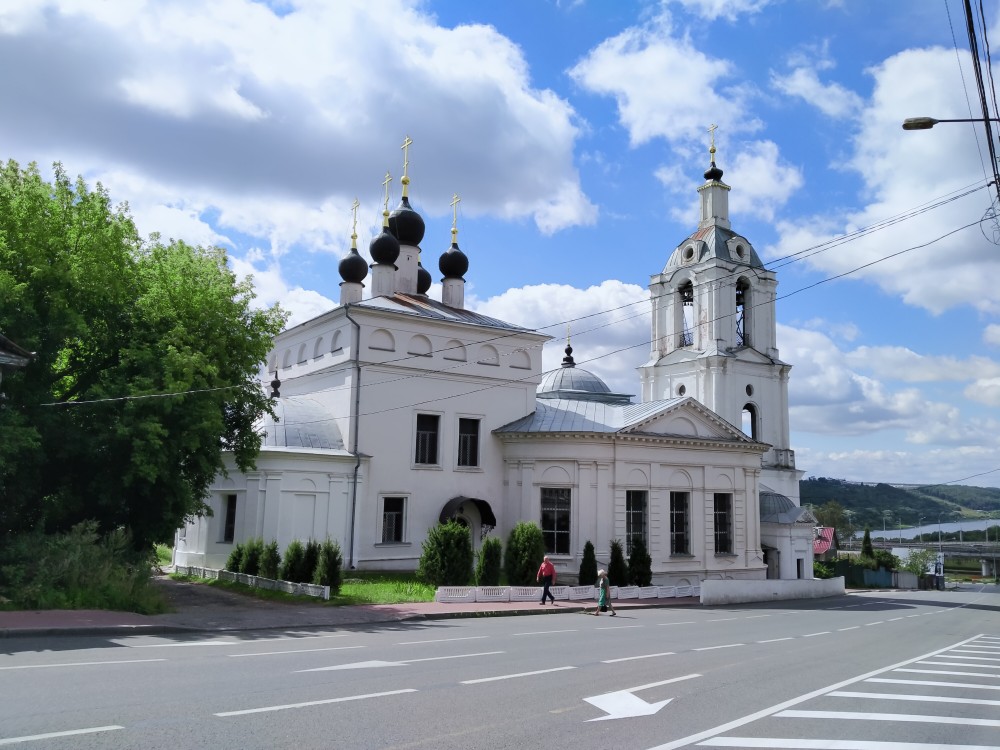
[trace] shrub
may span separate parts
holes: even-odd
[[[610,585],[617,586],[623,586],[628,585],[629,573],[624,557],[622,542],[617,539],[610,541],[610,559],[608,569],[608,576]]]
[[[912,549],[906,561],[903,565],[903,569],[919,576],[926,574],[932,563],[936,561],[937,555],[935,551],[931,549]]]
[[[472,575],[473,553],[469,528],[453,520],[429,529],[422,546],[422,552],[417,571],[419,578],[433,586],[460,586],[468,584]]]
[[[635,536],[632,540],[630,554],[628,560],[628,579],[631,584],[642,587],[650,586],[652,581],[651,557],[641,536]]]
[[[242,564],[242,560],[244,555],[244,546],[238,542],[231,551],[227,559],[225,566],[225,570],[232,572],[240,572]]]
[[[265,546],[261,555],[259,569],[259,575],[264,578],[275,580],[279,578],[281,558],[276,540],[272,540],[269,544]]]
[[[900,563],[899,559],[888,550],[878,549],[880,550],[875,550],[874,558],[876,562],[876,566],[884,568],[888,570],[898,570]]]
[[[165,611],[165,602],[152,584],[153,551],[136,552],[129,533],[120,528],[100,537],[96,521],[87,521],[72,527],[68,532],[49,535],[33,532],[0,538],[0,599],[7,598],[19,609],[108,609],[153,614]]]
[[[320,543],[314,539],[310,539],[305,545],[304,550],[304,557],[302,565],[302,572],[306,577],[300,580],[303,582],[312,582],[314,577],[320,554]]]
[[[343,560],[341,549],[338,542],[332,541],[328,536],[319,548],[318,557],[312,583],[330,587],[330,597],[339,595],[342,579],[341,575]]]
[[[309,582],[312,575],[304,576],[305,549],[300,540],[293,540],[286,549],[280,569],[279,576],[281,580],[292,582]]]
[[[241,559],[239,572],[249,575],[255,576],[259,574],[260,561],[264,547],[263,540],[260,536],[247,541],[243,548],[243,554]]]
[[[476,581],[478,586],[496,586],[500,584],[502,565],[502,543],[500,539],[495,537],[487,537],[483,542],[477,554]]]
[[[509,584],[515,586],[528,586],[536,583],[536,574],[546,552],[544,537],[540,528],[535,523],[522,521],[516,524],[509,536],[504,558],[504,566]]]
[[[595,550],[593,543],[589,540],[584,544],[582,559],[580,564],[578,580],[579,585],[583,586],[594,585],[597,581],[597,573],[598,569]]]
[[[819,561],[814,561],[814,578],[819,579],[829,579],[834,577],[834,570],[832,566]]]

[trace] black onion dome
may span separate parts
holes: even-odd
[[[343,258],[339,264],[339,272],[344,282],[361,283],[366,277],[368,273],[368,266],[365,260],[361,257],[356,248],[352,248],[348,255]]]
[[[371,257],[375,263],[393,265],[398,258],[400,251],[400,244],[396,237],[389,232],[387,228],[383,227],[383,231],[371,240],[369,247]]]
[[[717,167],[713,159],[709,169],[705,171],[704,176],[706,180],[713,181],[717,181],[721,179],[723,175],[723,171]]]
[[[430,288],[432,283],[432,278],[430,273],[418,261],[417,276],[417,294],[426,294]]]
[[[457,242],[453,242],[450,248],[441,255],[439,259],[439,269],[444,278],[461,279],[468,270],[469,264],[468,258],[459,248]]]
[[[389,216],[389,228],[401,245],[418,246],[424,237],[425,229],[424,221],[420,215],[410,207],[408,197],[404,196],[399,205]]]

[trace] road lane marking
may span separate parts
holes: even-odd
[[[662,623],[657,623],[657,625],[664,626],[669,626],[689,624],[698,624],[694,621],[680,621],[682,622]]]
[[[1000,720],[994,719],[980,719],[963,717],[940,716],[916,714],[875,713],[863,712],[822,711],[810,710],[785,710],[774,715],[780,718],[830,719],[841,720],[862,720],[944,724],[956,724],[989,727],[1000,727]]]
[[[842,632],[856,629],[860,629],[860,626],[851,626],[849,627],[841,628],[836,632]]]
[[[822,631],[817,633],[806,634],[800,637],[807,638],[824,635],[831,634],[831,631]]]
[[[614,626],[610,626],[598,627],[594,630],[612,630],[633,629],[645,627],[642,625],[615,625]]]
[[[145,648],[163,648],[186,647],[219,646],[231,646],[244,644],[244,641],[232,640],[212,640],[208,641],[200,641],[187,643],[181,642],[150,644],[138,644],[127,647],[136,649]]]
[[[724,618],[707,620],[707,622],[717,622],[730,621],[735,620],[740,618],[732,617],[730,618]]]
[[[602,663],[608,663],[606,664],[635,660],[660,657],[664,656],[675,655],[675,652],[662,652],[660,653],[650,654],[626,657],[622,658],[607,660],[603,660]]]
[[[999,665],[989,664],[972,664],[965,662],[940,662],[923,661],[918,663],[918,664],[930,666],[954,666],[970,668],[989,669],[997,669]]]
[[[991,662],[1000,662],[1000,658],[995,658],[979,656],[966,656],[956,655],[957,651],[948,653],[948,658],[952,658],[964,660]]]
[[[476,684],[489,682],[544,674],[561,671],[577,669],[573,666],[565,666],[551,669],[520,673],[462,681],[460,684]]]
[[[888,684],[945,687],[953,687],[969,689],[990,690],[1000,690],[1000,686],[985,685],[970,683],[962,683],[942,681],[893,679],[887,678],[872,678],[865,681],[870,682]]]
[[[604,712],[606,715],[586,720],[590,722],[653,715],[670,702],[672,698],[654,703],[650,703],[634,695],[634,692],[664,685],[701,676],[699,673],[679,677],[591,697],[585,697],[584,700]]]
[[[913,669],[898,669],[897,672],[902,672],[924,674],[930,674],[954,676],[966,676],[989,677],[995,676],[1000,678],[1000,675],[986,675],[981,673],[957,671],[941,670]]]
[[[303,649],[267,652],[255,652],[240,654],[228,654],[227,656],[231,658],[249,657],[271,655],[279,655],[301,653],[308,653],[365,648],[365,646],[357,645],[359,646],[332,647],[311,649]]]
[[[227,717],[307,707],[359,700],[417,692],[416,688],[399,690],[329,699],[257,708],[226,712],[214,713],[218,717]]]
[[[88,728],[76,730],[71,730],[47,733],[35,735],[10,738],[0,739],[0,745],[7,745],[39,740],[88,734],[118,730],[124,729],[124,727],[117,725],[107,725],[107,726]]]
[[[848,691],[836,691],[829,694],[829,697],[839,697],[873,699],[881,699],[899,701],[910,701],[940,703],[947,703],[1000,706],[1000,700],[976,699],[965,697],[951,697],[928,695],[917,695],[890,693],[876,693]]]
[[[418,645],[430,643],[437,643],[459,641],[488,638],[490,636],[470,636],[468,637],[460,637],[444,639],[423,640],[406,642],[400,642],[394,645]]]
[[[777,638],[757,641],[755,642],[759,644],[768,643],[772,643],[784,641],[793,640],[793,637],[783,637],[781,638]]]
[[[736,647],[744,646],[746,644],[740,643],[735,643],[731,644],[727,644],[714,646],[704,647],[692,649],[694,651],[704,651],[720,649]]]
[[[510,634],[513,636],[527,636],[538,635],[557,634],[564,633],[577,632],[577,629],[567,629],[563,630],[538,631],[530,632],[522,632]]]
[[[765,748],[773,750],[942,750],[940,743],[927,743],[884,741],[820,740],[798,740],[778,738],[718,737],[698,744],[702,746],[752,748]],[[1000,746],[972,745],[948,745],[946,750],[1000,750]]]
[[[974,636],[968,639],[944,648],[876,670],[815,690],[718,726],[648,749],[652,750],[675,750],[696,743],[708,746],[749,747],[767,747],[838,748],[838,750],[880,750],[878,743],[862,742],[855,746],[845,745],[830,745],[828,740],[820,745],[801,744],[797,745],[766,745],[754,744],[752,738],[725,738],[717,736],[726,732],[734,730],[821,696],[851,685],[866,681],[881,681],[872,678],[901,667],[945,652],[973,641],[980,636]],[[887,750],[907,750],[896,743],[890,743],[882,746]],[[780,742],[806,742],[801,740],[779,741]],[[1000,689],[1000,685],[992,689]],[[931,746],[925,746],[929,750]]]
[[[35,669],[61,667],[89,666],[111,664],[119,664],[142,663],[168,661],[160,657],[155,659],[122,660],[116,661],[92,662],[66,663],[27,665],[0,667],[0,670]]]

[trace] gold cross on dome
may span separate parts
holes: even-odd
[[[456,192],[450,204],[453,208],[453,228],[457,228],[457,206],[460,201],[461,203],[461,199]]]
[[[407,178],[408,160],[408,147],[414,143],[407,134],[401,147],[404,152],[403,179]]]
[[[714,155],[716,152],[714,137],[715,137],[715,131],[719,127],[713,123],[708,129],[711,139],[710,150],[710,154]]]
[[[384,188],[384,210],[388,211],[389,195],[389,185],[393,178],[388,170],[382,184]]]
[[[358,210],[360,206],[359,200],[355,198],[351,207],[353,216],[352,231],[352,247],[354,247],[356,242],[357,236],[356,228],[357,224],[357,216]]]

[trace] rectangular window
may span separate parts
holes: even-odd
[[[670,492],[670,527],[671,555],[685,555],[690,554],[689,519],[689,492]]]
[[[405,497],[400,497],[383,497],[382,528],[381,539],[382,543],[402,543],[404,539],[405,515]]]
[[[225,498],[225,509],[223,533],[223,537],[222,541],[225,543],[233,543],[235,535],[237,495],[233,494],[228,494]]]
[[[732,531],[733,519],[732,495],[725,493],[715,493],[714,498],[714,537],[716,554],[733,554],[733,535]]]
[[[647,491],[626,490],[626,554],[631,554],[633,540],[637,538],[641,539],[648,549],[646,532],[647,526]]]
[[[458,450],[458,467],[479,467],[479,434],[480,420],[468,418],[459,418]]]
[[[415,463],[419,464],[438,465],[439,415],[417,414],[415,457]]]
[[[547,552],[553,554],[563,554],[568,555],[570,551],[570,528],[571,492],[569,488],[541,488],[541,526]]]

